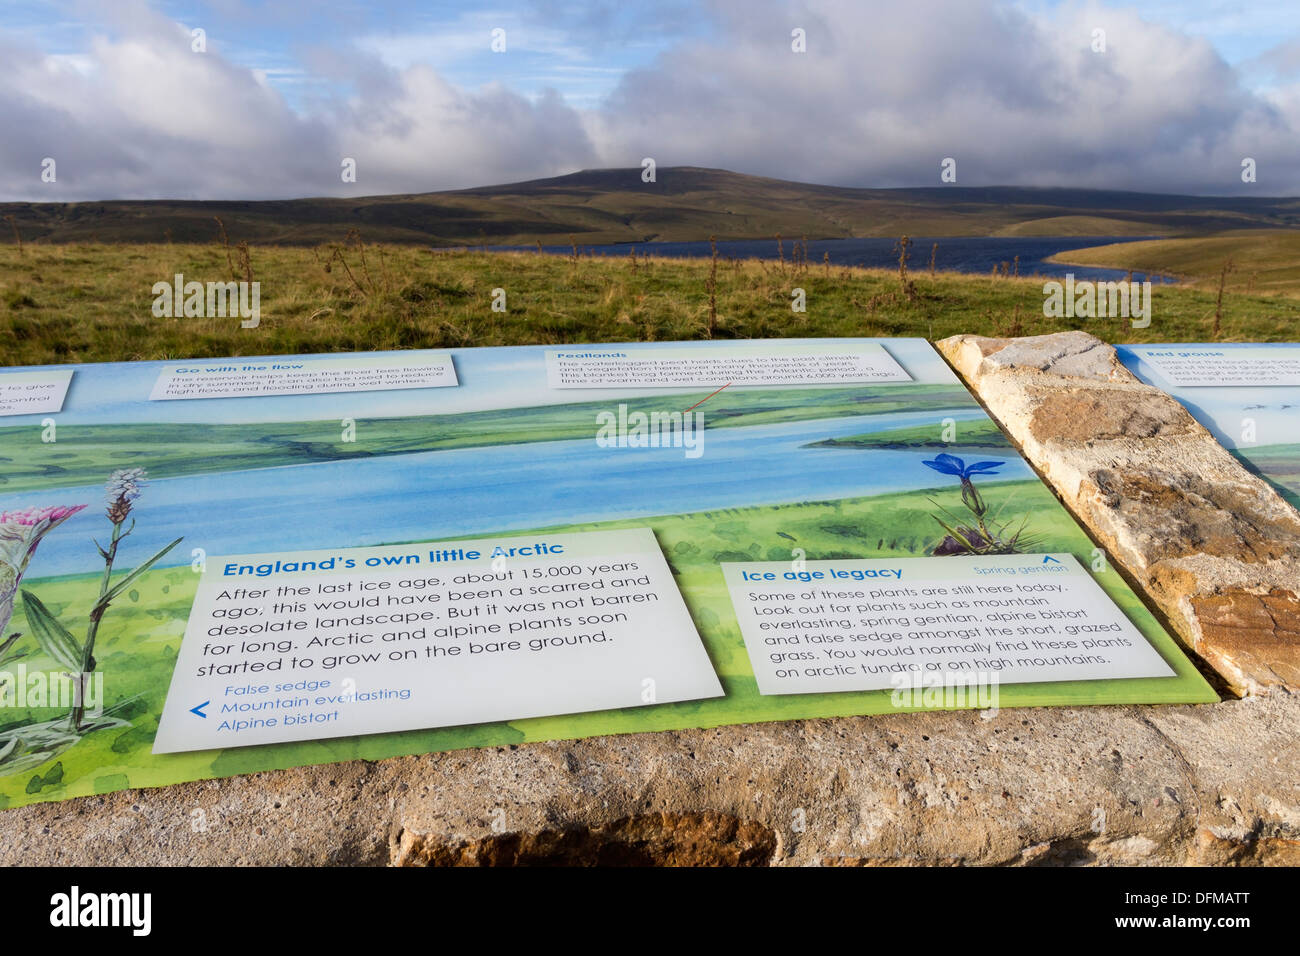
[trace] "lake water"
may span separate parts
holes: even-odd
[[[117,567],[129,568],[175,537],[186,538],[163,564],[188,564],[192,548],[202,547],[209,556],[367,545],[523,529],[574,522],[639,517],[732,507],[861,496],[945,485],[953,480],[920,464],[935,452],[801,447],[812,441],[931,422],[946,415],[962,421],[982,418],[979,409],[850,417],[705,430],[702,457],[686,460],[683,448],[601,449],[592,439],[528,443],[356,459],[151,481],[136,509],[138,532],[124,543]],[[93,571],[100,561],[89,538],[106,538],[102,485],[0,495],[0,510],[32,505],[89,503],[91,507],[46,536],[28,571],[34,577]],[[981,452],[981,459],[1006,461],[998,478],[1024,479],[1032,473],[1012,451]]]
[[[1128,271],[1057,264],[1046,261],[1050,255],[1074,249],[1158,237],[1133,237],[1097,236],[1093,237],[912,237],[914,244],[909,251],[909,270],[921,273],[927,272],[933,243],[939,243],[935,255],[936,270],[986,275],[1005,261],[1010,266],[1018,255],[1020,276],[1040,275],[1046,278],[1062,278],[1070,272],[1078,279],[1111,280],[1126,278]],[[808,240],[807,257],[810,264],[820,266],[826,253],[833,265],[891,269],[897,269],[896,237]],[[579,245],[583,254],[626,258],[633,247],[641,254],[678,258],[707,258],[712,253],[708,241],[625,243],[606,245]],[[773,239],[718,241],[719,256],[725,258],[778,260],[778,242]],[[568,245],[542,246],[547,253],[570,255],[573,249]],[[781,244],[786,260],[792,259],[794,240],[785,237]],[[1158,284],[1163,278],[1134,271],[1134,280],[1141,281],[1147,278]],[[496,249],[529,250],[537,247],[511,246]]]

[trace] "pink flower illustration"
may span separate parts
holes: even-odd
[[[62,505],[34,507],[12,511],[0,512],[0,640],[4,639],[13,611],[14,602],[21,579],[39,543],[45,534],[87,506],[83,505]]]

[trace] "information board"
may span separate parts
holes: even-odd
[[[0,370],[0,395],[38,398],[0,423],[0,804],[5,806],[321,762],[604,734],[939,708],[1215,701],[1216,695],[924,339],[835,340],[520,347],[111,364]]]

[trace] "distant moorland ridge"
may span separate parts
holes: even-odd
[[[404,195],[250,201],[125,200],[66,203],[0,203],[4,241],[11,241],[11,224],[26,242],[205,242],[215,238],[219,216],[233,242],[300,245],[341,240],[353,228],[367,241],[445,246],[530,244],[597,244],[634,241],[719,239],[878,236],[1199,236],[1231,230],[1300,228],[1300,198],[1205,197],[1061,188],[939,186],[920,188],[870,189],[806,184],[696,167],[660,167],[655,182],[643,182],[641,168],[589,170],[547,179],[461,190]]]

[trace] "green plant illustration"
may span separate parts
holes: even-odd
[[[961,485],[961,500],[971,517],[960,517],[939,505],[940,515],[933,515],[934,519],[946,531],[946,536],[932,552],[937,556],[962,554],[987,555],[1022,553],[1029,544],[1025,531],[1026,516],[1014,531],[1009,531],[1009,526],[996,524],[997,514],[989,515],[989,503],[975,486],[973,476],[977,474],[992,474],[1005,463],[1000,461],[978,461],[967,465],[962,458],[942,452],[931,460],[925,460],[921,463],[935,471],[957,477]]]
[[[97,598],[91,609],[84,639],[79,640],[33,592],[20,588],[19,583],[43,535],[87,506],[83,505],[42,507],[0,514],[0,634],[9,626],[15,593],[21,593],[23,609],[35,641],[41,651],[62,669],[61,677],[72,682],[69,711],[56,719],[26,723],[0,731],[0,777],[34,768],[69,749],[89,733],[110,728],[126,728],[132,725],[107,713],[86,714],[87,690],[96,669],[95,647],[100,624],[111,603],[180,542],[179,537],[114,582],[114,566],[121,542],[136,530],[131,508],[146,487],[144,468],[114,470],[106,484],[107,516],[113,527],[107,548],[94,541],[104,564]],[[22,634],[15,633],[0,642],[0,665],[21,655],[10,651]]]

